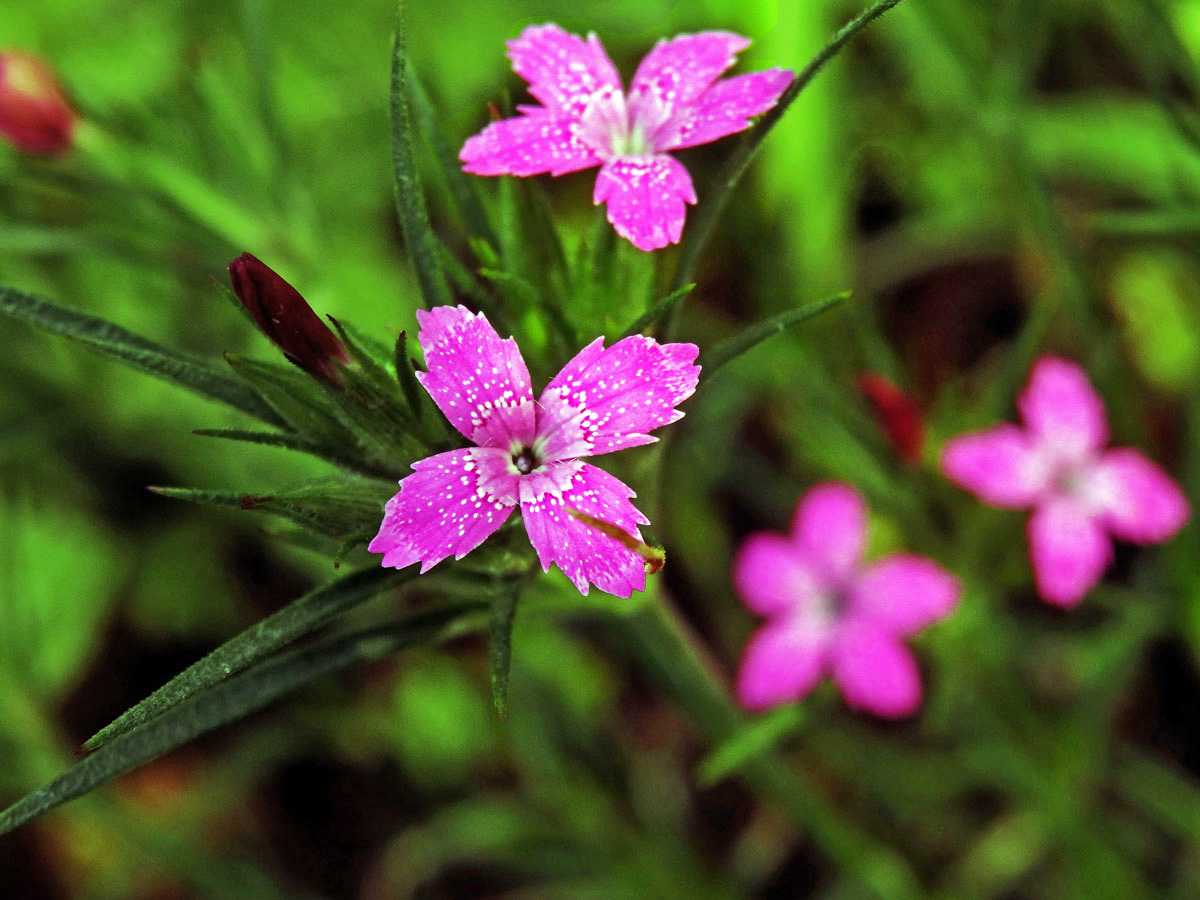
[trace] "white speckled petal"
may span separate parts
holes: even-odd
[[[568,32],[553,24],[526,27],[518,38],[507,42],[508,55],[512,62],[514,71],[530,84],[530,93],[548,108],[570,118],[576,118],[581,115],[592,94],[605,87],[621,89],[620,78],[598,38],[590,33],[586,40]]]
[[[534,430],[534,411],[530,376],[514,339],[501,339],[483,314],[473,314],[464,307],[442,306],[429,311],[418,310],[416,315],[421,327],[419,338],[428,371],[416,376],[453,426],[477,445],[510,449],[513,444],[526,445],[532,441]]]
[[[749,127],[751,118],[760,115],[773,107],[794,77],[792,72],[777,68],[745,74],[718,81],[701,94],[690,106],[676,114],[670,125],[664,128],[655,142],[655,149],[663,151],[695,146],[714,141]]]
[[[464,171],[478,175],[491,176],[507,174],[527,176],[545,173],[559,175],[599,165],[601,160],[580,137],[580,126],[571,120],[558,118],[538,107],[526,108],[525,114],[491,123],[480,133],[467,140],[460,153]]]
[[[678,110],[690,104],[736,61],[736,55],[751,44],[750,39],[728,32],[711,31],[692,34],[680,35],[672,39],[660,41],[641,61],[630,86],[631,103],[641,95],[654,95],[665,108]]]
[[[448,556],[461,558],[479,545],[505,522],[518,501],[515,475],[506,481],[504,474],[511,463],[507,451],[480,448],[469,448],[434,455],[413,464],[414,473],[400,481],[400,491],[389,500],[379,532],[367,547],[370,552],[383,554],[382,565],[401,569],[419,560],[422,574]]]
[[[620,157],[605,163],[598,174],[593,194],[594,203],[607,203],[607,218],[619,235],[627,239],[638,249],[649,252],[679,241],[686,216],[686,204],[695,204],[697,199],[691,179],[683,165],[668,154]]]
[[[622,339],[606,349],[600,337],[579,352],[549,384],[538,400],[537,439],[540,452],[548,459],[565,459],[605,453],[654,441],[648,432],[683,417],[675,407],[694,392],[701,367],[693,365],[699,350],[693,343],[660,343],[649,337],[637,335]]]
[[[627,598],[635,590],[643,590],[645,586],[645,565],[641,557],[615,539],[571,515],[568,507],[616,526],[638,540],[642,539],[637,526],[648,521],[628,500],[635,495],[624,483],[595,466],[576,462],[578,468],[569,485],[562,492],[548,491],[535,501],[522,504],[522,513],[528,534],[544,570],[549,571],[551,563],[555,563],[585,596],[591,584],[608,593]]]

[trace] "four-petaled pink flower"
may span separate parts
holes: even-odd
[[[812,488],[799,502],[789,536],[765,532],[751,535],[740,548],[733,565],[734,585],[750,610],[768,619],[752,638],[745,651],[736,683],[740,704],[755,711],[805,697],[827,669],[849,704],[884,717],[900,717],[916,711],[922,699],[918,666],[902,639],[949,615],[961,593],[956,579],[928,558],[898,553],[864,566],[862,558],[866,537],[866,507],[860,495],[849,485],[829,482]]]
[[[382,564],[400,569],[420,560],[422,573],[448,556],[463,557],[499,528],[519,505],[528,535],[546,572],[553,561],[584,595],[591,585],[623,598],[646,586],[643,558],[611,536],[571,514],[573,510],[616,527],[641,542],[638,526],[649,522],[628,499],[636,495],[624,483],[581,458],[654,442],[647,432],[683,417],[675,407],[694,392],[698,380],[697,346],[686,343],[662,344],[641,335],[624,338],[605,349],[601,336],[575,355],[534,401],[530,376],[514,339],[502,340],[483,314],[471,314],[466,308],[445,306],[417,313],[427,372],[416,375],[444,415],[475,446],[437,454],[412,464],[415,472],[400,481],[400,491],[388,502],[382,525],[368,550],[384,554]]]
[[[527,27],[518,38],[506,44],[515,71],[530,84],[530,92],[542,105],[518,106],[519,116],[493,123],[465,143],[460,155],[466,172],[483,175],[559,175],[600,165],[593,198],[595,203],[607,202],[607,217],[618,233],[644,252],[680,241],[686,205],[697,200],[688,171],[667,152],[706,143],[750,127],[749,120],[771,108],[792,80],[792,73],[779,68],[718,80],[751,41],[728,32],[702,32],[659,42],[641,62],[626,94],[620,78],[597,37],[590,33],[586,41],[552,24]]]
[[[1033,569],[1039,594],[1048,602],[1071,608],[1098,582],[1113,556],[1110,536],[1139,544],[1164,542],[1181,528],[1189,515],[1189,505],[1180,490],[1160,468],[1136,450],[1125,448],[1105,449],[1109,436],[1104,406],[1081,367],[1067,360],[1045,355],[1036,362],[1017,405],[1025,428],[1006,423],[982,432],[961,435],[948,443],[941,458],[942,469],[949,478],[990,505],[1007,508],[1034,508],[1027,527]]]

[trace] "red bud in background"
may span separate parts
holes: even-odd
[[[329,328],[311,308],[296,289],[265,264],[249,253],[244,253],[228,265],[233,289],[241,302],[248,309],[263,332],[282,349],[288,359],[307,372],[331,382],[339,381],[333,359],[346,363],[350,361],[342,344]]]
[[[25,153],[44,156],[55,156],[66,152],[72,146],[72,135],[77,116],[51,69],[35,57],[16,51],[2,51],[0,55],[0,136]]]
[[[857,388],[867,399],[897,455],[907,463],[914,464],[920,459],[924,438],[924,424],[921,410],[914,400],[886,377],[878,373],[863,373],[856,378]]]

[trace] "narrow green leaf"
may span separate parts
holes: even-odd
[[[221,491],[181,487],[154,486],[149,489],[158,495],[203,504],[275,514],[326,536],[341,540],[368,527],[377,527],[385,501],[395,492],[392,480],[367,480],[338,476],[331,479],[316,479],[304,485],[283,490],[265,492]]]
[[[681,286],[665,297],[655,303],[623,332],[621,336],[626,337],[642,333],[650,326],[669,314],[670,312],[680,300],[694,289],[696,285],[692,283]]]
[[[116,358],[135,368],[222,402],[274,425],[282,425],[283,421],[253,389],[222,372],[216,363],[167,348],[110,322],[59,306],[43,299],[11,288],[0,287],[0,312],[48,332],[77,340],[100,353]]]
[[[706,191],[707,200],[700,207],[685,233],[671,287],[675,289],[694,280],[694,270],[724,208],[763,140],[801,92],[827,63],[837,55],[850,40],[873,21],[901,2],[901,0],[879,0],[837,32],[798,75],[784,92],[775,106],[764,114],[737,144],[726,159],[717,176],[715,184]]]
[[[752,349],[759,344],[785,330],[845,301],[851,295],[848,290],[805,306],[776,315],[745,329],[740,333],[720,344],[713,350],[701,358],[702,365],[701,384],[707,382],[721,367]]]
[[[711,787],[752,761],[762,758],[773,752],[780,741],[794,732],[803,724],[805,717],[804,709],[796,704],[779,708],[741,727],[710,752],[699,764],[696,772],[698,784],[703,787]]]
[[[420,130],[438,162],[453,200],[467,228],[469,235],[486,241],[494,248],[499,245],[475,186],[475,181],[463,172],[458,156],[447,140],[428,95],[414,70],[409,66],[406,72],[409,94]]]
[[[416,424],[406,408],[406,404],[390,381],[387,389],[381,389],[372,379],[353,369],[338,367],[342,386],[323,385],[343,427],[350,433],[369,456],[390,467],[392,472],[407,468],[414,456],[421,456],[428,449],[424,441],[416,436]]]
[[[338,448],[313,442],[293,433],[266,432],[237,429],[198,429],[191,432],[196,435],[284,448],[313,455],[353,472],[377,478],[391,478],[393,471],[391,467],[370,462],[342,452],[342,448]]]
[[[394,187],[400,223],[408,253],[412,259],[425,303],[429,307],[448,305],[453,302],[442,272],[414,157],[412,135],[413,127],[408,95],[406,55],[405,0],[397,2],[396,30],[393,49],[390,92],[391,132]]]
[[[316,380],[298,370],[247,358],[236,354],[226,353],[225,360],[237,375],[255,390],[277,415],[284,426],[312,440],[331,445],[354,446],[357,439],[340,422],[330,407]]]
[[[248,715],[309,682],[344,668],[384,658],[414,644],[439,640],[469,625],[469,615],[483,605],[478,603],[459,603],[410,615],[389,626],[330,638],[314,645],[284,654],[186,699],[146,725],[125,732],[51,781],[0,813],[1,835],[72,799],[81,796],[109,780],[214,729]]]
[[[408,354],[407,335],[405,331],[401,331],[398,335],[394,350],[394,364],[398,383],[405,398],[414,416],[418,419],[422,417],[426,395],[415,376],[415,370],[412,359]]]
[[[528,280],[512,272],[485,267],[479,270],[479,274],[495,284],[509,300],[517,300],[522,308],[537,305],[539,298],[537,290]]]
[[[519,590],[518,584],[513,584],[500,591],[492,600],[489,634],[489,652],[491,667],[491,681],[493,701],[498,717],[503,720],[507,719],[507,699],[511,658],[512,631],[515,619]]]
[[[149,696],[125,712],[86,741],[81,749],[94,750],[146,723],[187,699],[263,659],[280,648],[322,625],[337,615],[383,591],[403,584],[414,577],[415,569],[403,571],[374,566],[355,572],[307,594],[236,636],[173,678]]]
[[[394,393],[395,383],[386,369],[386,361],[389,355],[387,347],[374,339],[362,334],[347,323],[343,323],[331,316],[327,316],[345,347],[351,360],[359,365],[382,390]]]

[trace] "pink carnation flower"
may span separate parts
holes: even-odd
[[[571,514],[570,510],[606,522],[641,542],[638,526],[649,522],[628,500],[635,495],[623,482],[581,459],[657,441],[646,433],[683,417],[675,407],[694,392],[700,369],[693,364],[699,349],[691,343],[660,344],[647,336],[629,336],[604,349],[602,336],[580,351],[534,400],[529,373],[514,339],[502,340],[482,313],[472,314],[461,305],[416,312],[428,372],[416,375],[446,418],[475,446],[437,454],[412,464],[415,472],[400,481],[400,490],[388,503],[380,530],[367,549],[383,555],[383,566],[402,568],[420,560],[422,574],[449,555],[462,558],[498,529],[518,506],[544,571],[554,562],[584,595],[591,585],[623,598],[646,586],[643,558],[613,537]]]
[[[552,24],[527,27],[518,38],[507,43],[514,70],[530,84],[530,92],[542,105],[518,106],[519,116],[493,123],[466,142],[460,154],[466,172],[482,175],[559,175],[600,165],[593,202],[607,202],[607,215],[615,230],[641,250],[650,251],[680,241],[686,205],[697,200],[688,171],[667,152],[703,144],[750,127],[749,120],[771,108],[792,80],[792,73],[779,68],[718,80],[751,41],[728,32],[704,32],[660,41],[640,63],[627,94],[598,38],[590,33],[586,41]]]
[[[961,593],[957,580],[933,561],[916,555],[895,554],[864,566],[862,558],[866,537],[866,509],[861,496],[849,484],[829,483],[814,487],[800,500],[789,536],[766,532],[751,535],[740,548],[733,565],[734,585],[749,609],[769,620],[754,634],[743,656],[737,682],[737,694],[742,706],[757,710],[804,698],[827,670],[850,705],[887,718],[909,715],[919,707],[922,694],[917,664],[902,639],[949,615]]]
[[[1071,608],[1097,583],[1113,557],[1110,536],[1140,544],[1164,542],[1181,528],[1189,515],[1189,505],[1180,490],[1160,468],[1136,450],[1126,448],[1104,449],[1109,437],[1104,405],[1078,364],[1046,355],[1036,362],[1017,405],[1025,427],[1005,423],[985,431],[961,435],[947,443],[940,462],[947,477],[994,507],[1034,509],[1027,528],[1033,569],[1039,593],[1048,602]]]

